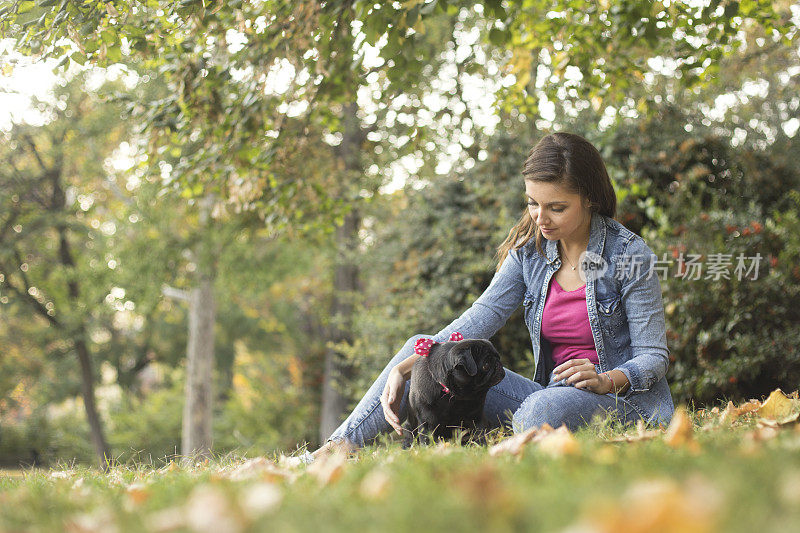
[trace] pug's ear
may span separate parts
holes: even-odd
[[[443,382],[447,379],[448,371],[448,366],[447,349],[440,343],[435,343],[430,347],[429,356],[429,368],[432,376],[436,381]]]
[[[448,368],[455,369],[459,364],[463,367],[469,376],[475,376],[477,373],[477,366],[472,355],[470,348],[453,348],[448,352],[449,361]]]

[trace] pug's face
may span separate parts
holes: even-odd
[[[489,340],[479,339],[468,339],[460,341],[450,341],[435,345],[431,350],[431,369],[435,379],[442,382],[456,395],[466,396],[477,393],[484,392],[501,381],[505,375],[499,354]]]

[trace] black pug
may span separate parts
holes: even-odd
[[[505,375],[499,354],[490,341],[482,339],[464,339],[458,332],[451,334],[451,340],[443,343],[436,343],[429,339],[418,339],[415,352],[423,355],[413,364],[410,381],[408,417],[403,448],[410,447],[415,438],[426,444],[431,433],[435,439],[450,439],[458,428],[466,429],[465,437],[471,437],[480,442],[484,441],[488,426],[482,414],[488,389],[501,381]]]

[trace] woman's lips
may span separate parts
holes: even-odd
[[[554,227],[553,229],[540,228],[542,232],[549,233],[553,231],[554,231]]]

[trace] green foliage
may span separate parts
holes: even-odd
[[[235,451],[249,456],[262,455],[292,448],[298,442],[315,440],[317,431],[316,416],[318,412],[318,406],[310,400],[308,391],[312,389],[314,380],[300,357],[296,354],[277,351],[265,352],[242,350],[237,356],[234,372],[232,394],[220,407],[214,429],[214,450],[218,452]]]
[[[113,402],[108,409],[109,443],[114,451],[114,458],[122,463],[143,462],[154,464],[174,458],[180,453],[182,420],[185,393],[184,389],[185,383],[184,368],[177,368],[169,372],[164,382],[155,389],[143,395],[123,394],[119,401]]]
[[[622,204],[620,217],[629,227],[649,237],[650,246],[668,268],[662,283],[667,312],[668,342],[673,362],[669,374],[675,400],[706,403],[721,397],[740,399],[760,396],[779,386],[791,390],[800,379],[800,334],[797,301],[800,296],[800,281],[798,228],[800,173],[795,165],[785,166],[779,146],[762,149],[747,146],[734,149],[727,139],[717,137],[697,123],[693,134],[664,131],[642,137],[641,131],[655,131],[651,123],[645,122],[635,126],[618,128],[614,141],[618,165],[631,169],[622,187],[631,192]],[[689,254],[697,254],[702,271],[684,271],[680,261],[690,259]],[[712,254],[726,262],[719,276],[708,270]],[[692,123],[692,117],[672,115],[670,123]],[[756,254],[760,254],[758,272],[750,271]],[[744,270],[736,273],[740,256]]]
[[[524,209],[524,186],[519,172],[529,145],[521,131],[504,131],[487,140],[487,157],[468,171],[432,177],[430,185],[418,190],[409,187],[375,203],[366,217],[374,220],[372,244],[359,262],[366,273],[365,295],[356,320],[357,337],[354,344],[344,349],[358,378],[342,385],[355,401],[407,339],[414,334],[434,334],[464,312],[488,285],[495,271],[494,256],[497,248]],[[531,374],[533,369],[530,340],[519,313],[514,313],[504,328],[492,339],[500,351],[506,366],[524,374]]]

